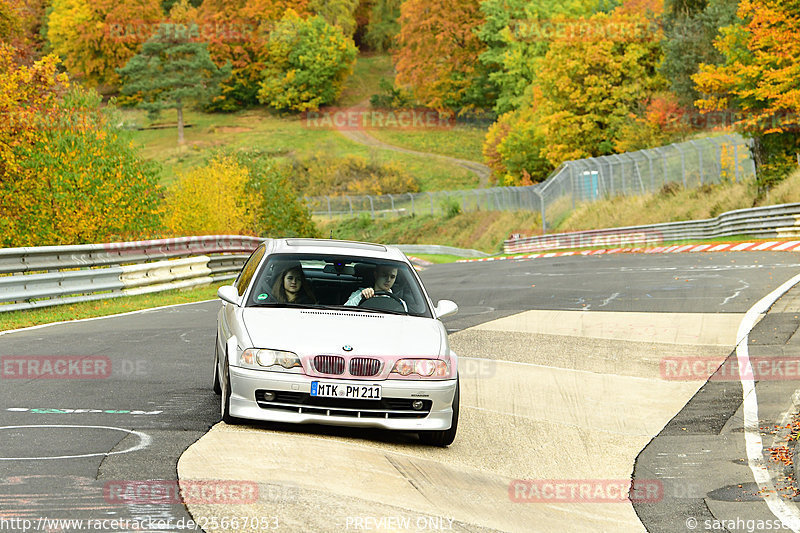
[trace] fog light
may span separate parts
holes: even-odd
[[[423,408],[424,404],[423,401],[419,400],[415,400],[412,404],[412,408],[415,410],[419,410]]]
[[[277,395],[273,392],[265,392],[263,396],[264,400],[267,401],[271,401],[275,400],[276,396]]]

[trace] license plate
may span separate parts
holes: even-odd
[[[358,399],[381,400],[381,385],[358,385],[313,381],[312,380],[310,396],[323,397],[330,397],[341,398]]]

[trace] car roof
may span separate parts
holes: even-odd
[[[381,259],[395,260],[408,262],[405,254],[396,247],[380,244],[363,242],[327,239],[294,238],[272,239],[272,246],[268,248],[268,253],[308,253],[317,254],[348,255]]]

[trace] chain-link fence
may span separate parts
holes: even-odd
[[[668,183],[676,183],[688,188],[725,181],[737,181],[754,177],[755,169],[747,142],[739,135],[726,135],[696,140],[645,150],[565,162],[538,187],[539,203],[538,209],[542,214],[544,231],[555,226],[574,209],[578,202],[589,202],[621,195],[641,195],[659,190]]]
[[[498,187],[482,189],[379,195],[305,197],[306,203],[315,215],[348,215],[366,213],[373,217],[392,215],[431,214],[445,214],[457,208],[463,211],[488,210],[502,211],[507,210],[539,210],[539,198],[533,185],[527,187]]]
[[[366,213],[373,217],[392,215],[431,214],[447,214],[454,211],[497,210],[521,210],[540,211],[544,229],[555,227],[579,202],[589,202],[620,195],[639,195],[658,190],[668,183],[676,183],[688,188],[727,180],[736,181],[753,177],[755,172],[747,142],[739,135],[724,135],[645,150],[565,162],[543,182],[534,186],[512,187],[381,195],[305,197],[306,203],[315,215],[348,215]]]

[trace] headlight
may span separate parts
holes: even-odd
[[[273,371],[291,371],[296,368],[302,370],[302,366],[297,355],[291,352],[265,349],[250,348],[243,351],[240,356],[240,362],[242,366],[258,369],[265,369]]]
[[[449,365],[447,361],[436,359],[401,359],[396,361],[391,373],[403,376],[408,376],[412,374],[417,374],[422,377],[445,378],[449,376]]]

